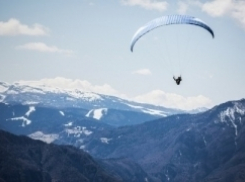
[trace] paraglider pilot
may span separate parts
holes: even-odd
[[[176,79],[174,76],[173,78],[178,86],[182,80],[181,76],[180,76]]]

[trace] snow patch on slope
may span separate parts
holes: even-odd
[[[79,137],[83,134],[87,136],[92,134],[93,132],[89,130],[86,129],[86,127],[76,126],[77,127],[65,129],[65,132],[69,135],[67,136],[72,135],[74,135],[74,137]]]
[[[73,122],[69,122],[66,124],[64,124],[65,127],[69,127],[73,125]]]
[[[153,115],[157,115],[165,117],[168,115],[166,113],[160,110],[153,109],[145,108],[141,106],[132,105],[130,104],[125,104],[132,108],[140,110],[142,112]]]
[[[166,113],[160,110],[149,109],[145,109],[141,111],[144,111],[142,112],[153,115],[157,115],[165,117],[168,115]]]
[[[66,116],[65,115],[63,111],[59,111],[59,112],[62,116]]]
[[[39,131],[33,133],[27,136],[29,136],[29,137],[35,140],[40,140],[47,143],[51,143],[59,138],[59,135],[57,134],[44,134],[43,132]]]
[[[28,111],[26,112],[25,116],[29,117],[31,113],[35,111],[35,107],[34,106],[30,106]]]
[[[245,114],[245,107],[242,105],[238,103],[234,103],[234,106],[232,107],[230,107],[223,111],[219,114],[219,118],[220,122],[228,124],[229,121],[234,128],[235,130],[235,134],[237,137],[237,124],[235,122],[236,118],[235,115],[239,115],[244,116]]]
[[[143,109],[143,107],[141,106],[137,106],[129,104],[125,104],[128,105],[130,107],[137,109]]]
[[[23,122],[22,123],[22,127],[26,127],[24,126],[29,125],[31,124],[31,120],[28,119],[23,116],[19,117],[18,117],[7,119],[10,120],[15,121],[22,120]]]
[[[95,119],[100,120],[106,113],[107,115],[108,109],[106,108],[102,108],[98,109],[94,109],[89,111],[86,115],[86,117],[91,117]]]
[[[35,105],[39,104],[39,102],[33,101],[26,101],[22,103],[24,104],[22,105]]]
[[[99,139],[102,141],[100,142],[107,144],[109,144],[109,141],[113,140],[111,138],[107,138],[103,137]]]
[[[0,94],[0,102],[3,102],[6,97],[6,96]]]

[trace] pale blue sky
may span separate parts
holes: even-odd
[[[0,0],[0,80],[11,83],[22,80],[48,81],[56,86],[63,85],[75,87],[97,92],[122,96],[134,100],[183,109],[190,109],[203,106],[208,107],[230,100],[244,98],[245,92],[245,63],[245,1],[220,0],[200,1],[193,0],[177,1],[129,0],[74,0],[68,1],[56,0],[50,1],[16,0],[10,1]],[[189,26],[182,26],[162,27],[151,32],[138,41],[135,46],[134,53],[130,52],[130,41],[136,30],[152,19],[165,15],[178,13],[190,15],[200,18],[212,28],[215,34],[215,40],[209,34],[200,28]],[[172,78],[173,70],[181,73],[183,77],[183,83],[177,87]],[[186,50],[186,54],[180,54],[178,50]],[[188,35],[187,39],[182,39],[184,35]],[[175,66],[179,61],[181,66]]]

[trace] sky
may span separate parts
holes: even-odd
[[[27,84],[33,84],[40,83],[56,87],[71,89],[77,88],[82,90],[117,96],[131,100],[174,108],[189,110],[201,107],[211,107],[232,100],[242,99],[245,95],[245,83],[244,79],[245,73],[245,0],[211,0],[207,1],[199,0],[169,1],[159,0],[74,0],[69,1],[61,0],[44,0],[40,1],[26,0],[14,0],[10,1],[0,0],[0,81],[10,83],[21,82]],[[182,14],[189,15],[199,18],[211,27],[215,35],[214,40],[208,32],[201,28],[189,25],[175,25],[160,27],[143,36],[135,45],[134,52],[129,51],[132,37],[139,28],[155,18],[172,14]],[[173,81],[173,75],[177,76],[181,75],[183,80],[179,86]]]

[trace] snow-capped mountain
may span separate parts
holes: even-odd
[[[71,108],[45,107],[38,104],[34,105],[25,105],[13,103],[0,103],[0,128],[7,131],[17,134],[23,134],[37,140],[41,140],[47,143],[55,143],[72,145],[87,152],[95,158],[110,159],[112,163],[102,163],[109,171],[115,168],[114,164],[124,166],[121,162],[122,159],[128,159],[139,166],[142,170],[146,172],[143,176],[148,176],[155,181],[218,181],[225,181],[225,179],[231,179],[231,181],[244,181],[245,153],[244,141],[245,135],[245,99],[237,101],[231,101],[217,106],[205,112],[194,114],[179,114],[163,117],[139,124],[131,126],[116,127],[106,124],[103,119],[106,112],[107,119],[113,121],[122,117],[141,120],[142,113],[133,111],[124,110],[125,114],[120,110],[116,110],[105,108],[98,108],[93,111],[76,107]],[[127,171],[133,171],[129,167]],[[93,118],[89,116],[93,113]],[[121,171],[118,167],[117,171]]]
[[[123,99],[118,97],[106,95],[90,92],[85,92],[76,89],[72,90],[66,89],[55,88],[44,85],[38,85],[32,86],[17,82],[13,84],[3,83],[5,82],[0,82],[0,102],[12,104],[19,104],[31,106],[38,106],[56,108],[80,108],[88,110],[85,116],[99,120],[110,120],[112,111],[118,111],[140,113],[144,115],[145,121],[156,118],[169,116],[170,115],[181,113],[185,113],[182,110],[165,108],[165,107],[148,104],[139,103]],[[122,124],[114,123],[108,123],[110,124],[119,126]],[[131,124],[129,120],[127,124]]]

